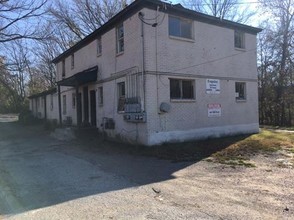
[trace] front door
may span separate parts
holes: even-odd
[[[96,127],[97,123],[96,122],[96,95],[95,90],[91,90],[90,93],[90,104],[91,120],[91,125]]]

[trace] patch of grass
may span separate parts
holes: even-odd
[[[215,162],[233,166],[256,167],[250,160],[254,155],[261,154],[269,155],[281,149],[290,149],[294,151],[294,133],[289,133],[277,132],[263,128],[259,134],[238,136],[213,139],[172,144],[171,143],[167,143],[160,146],[150,147],[113,142],[97,140],[91,141],[91,145],[98,149],[111,153],[115,152],[118,153],[126,153],[136,155],[149,156],[170,160],[174,162],[182,162],[189,161],[196,162],[204,159],[209,162]],[[89,142],[90,138],[86,135],[85,141]],[[96,136],[98,135],[91,135],[92,138]],[[100,146],[96,146],[98,142]]]
[[[277,132],[265,129],[261,129],[263,130],[258,134],[256,134],[235,143],[222,150],[217,152],[212,155],[215,161],[220,163],[227,164],[236,163],[240,165],[245,165],[246,161],[250,159],[250,157],[260,153],[266,154],[270,154],[279,150],[283,148],[288,148],[292,150],[294,145],[294,134],[290,133]]]

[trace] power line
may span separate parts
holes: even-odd
[[[229,3],[226,5],[243,5],[258,4],[263,4],[260,2],[236,2],[234,3]],[[220,5],[218,4],[207,4],[209,3],[205,4],[198,3],[200,4],[194,3],[196,4],[191,3],[189,4],[184,4],[187,6],[209,6]],[[270,2],[269,0],[268,2]]]

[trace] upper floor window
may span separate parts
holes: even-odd
[[[74,69],[75,62],[75,58],[73,53],[71,56],[71,69]]]
[[[117,26],[116,31],[117,48],[117,53],[122,53],[124,50],[124,29],[123,24],[119,24],[121,25]]]
[[[170,98],[173,99],[195,99],[195,95],[194,88],[195,81],[194,80],[174,79],[170,79]]]
[[[65,60],[62,60],[62,77],[65,77]]]
[[[97,45],[97,56],[101,55],[102,51],[102,46],[101,37],[102,36],[98,37],[96,41]]]
[[[238,48],[245,49],[245,36],[244,32],[236,30],[235,29],[234,36],[234,44],[235,48]]]
[[[177,17],[169,16],[169,35],[172,36],[184,38],[190,39],[194,39],[192,37],[192,21],[190,20]]]
[[[235,86],[236,100],[246,100],[246,86],[245,82],[237,82],[236,81]]]

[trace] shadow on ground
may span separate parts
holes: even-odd
[[[10,215],[50,206],[85,197],[159,182],[175,178],[174,173],[203,159],[215,152],[228,146],[236,141],[240,141],[245,136],[225,139],[218,139],[217,144],[215,140],[181,144],[165,145],[158,148],[148,148],[140,146],[133,146],[105,141],[100,137],[88,131],[80,133],[79,141],[65,142],[58,141],[52,138],[39,126],[23,126],[17,123],[0,123],[0,203],[0,214],[5,215]]]

